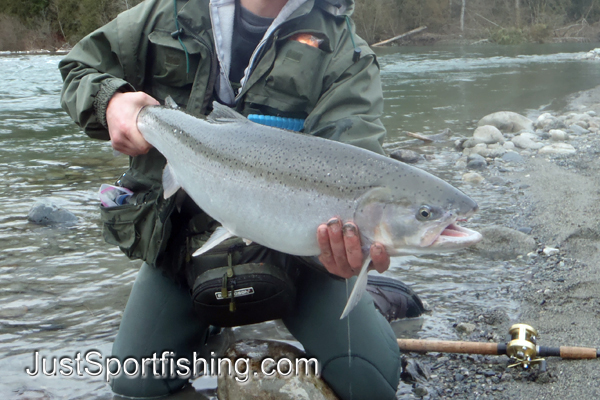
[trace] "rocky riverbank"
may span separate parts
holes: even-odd
[[[513,181],[507,190],[518,190],[522,214],[514,217],[524,227],[504,235],[497,235],[498,229],[491,228],[495,235],[478,251],[505,246],[501,253],[509,257],[524,257],[528,269],[525,281],[510,294],[521,302],[521,315],[513,321],[501,309],[484,311],[472,315],[456,325],[457,333],[465,340],[483,342],[504,342],[510,325],[517,323],[528,323],[540,331],[539,344],[547,346],[569,346],[600,347],[600,250],[600,194],[600,130],[600,118],[597,113],[600,106],[600,87],[568,97],[565,112],[542,114],[535,122],[512,113],[497,113],[482,119],[472,138],[455,142],[457,150],[463,153],[455,167],[464,171],[462,178],[474,186],[489,180]],[[434,353],[423,355],[409,353],[404,355],[406,368],[397,398],[449,399],[561,399],[571,397],[590,399],[600,398],[600,365],[597,360],[564,360],[554,357],[547,359],[547,369],[544,373],[536,367],[526,370],[508,367],[512,362],[505,356],[462,355]]]

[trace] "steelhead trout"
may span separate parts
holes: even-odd
[[[337,216],[342,222],[353,221],[359,228],[365,261],[341,318],[345,317],[360,299],[366,287],[370,245],[375,242],[381,243],[390,256],[446,252],[463,248],[480,241],[480,233],[456,225],[456,221],[465,220],[477,211],[478,207],[474,200],[444,181],[426,172],[387,157],[348,144],[253,123],[227,107],[214,102],[214,110],[205,121],[178,110],[159,106],[145,106],[138,115],[137,125],[144,138],[166,157],[167,163],[163,175],[164,197],[169,197],[181,188],[207,213],[222,225],[194,255],[202,254],[229,237],[237,236],[281,252],[299,256],[318,256],[320,252],[317,241],[317,226]]]

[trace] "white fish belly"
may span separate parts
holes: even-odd
[[[354,203],[324,195],[315,190],[277,185],[265,180],[258,179],[245,171],[210,171],[197,166],[193,167],[188,163],[187,167],[172,165],[183,188],[198,205],[202,209],[236,235],[273,249],[290,254],[302,256],[310,256],[320,254],[316,237],[318,225],[324,223],[329,219],[336,216],[346,220],[351,219],[354,211]]]

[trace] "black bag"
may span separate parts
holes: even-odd
[[[390,277],[382,275],[369,275],[366,291],[370,293],[373,298],[376,309],[390,322],[398,319],[418,317],[427,311],[418,295],[404,283],[400,281]]]
[[[188,283],[190,287],[196,312],[206,321],[212,325],[223,327],[246,325],[286,317],[295,307],[296,292],[295,281],[299,273],[298,258],[254,244],[246,246],[240,238],[231,238],[217,246],[206,254],[190,259],[186,270]],[[190,248],[189,254],[208,238],[204,237]]]

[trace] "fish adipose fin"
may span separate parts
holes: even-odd
[[[181,187],[173,171],[168,163],[167,163],[163,171],[162,181],[163,181],[164,198],[167,199],[176,193]]]
[[[212,249],[224,241],[230,238],[236,236],[231,232],[220,225],[213,233],[210,237],[207,242],[192,254],[193,257],[195,257],[205,253]]]
[[[232,109],[215,101],[213,104],[213,110],[207,117],[207,121],[215,123],[238,122],[244,122],[248,120],[244,116]]]
[[[345,318],[358,303],[366,290],[368,278],[368,267],[371,261],[371,256],[369,255],[364,262],[360,272],[349,297],[346,305],[340,318],[341,319]]]

